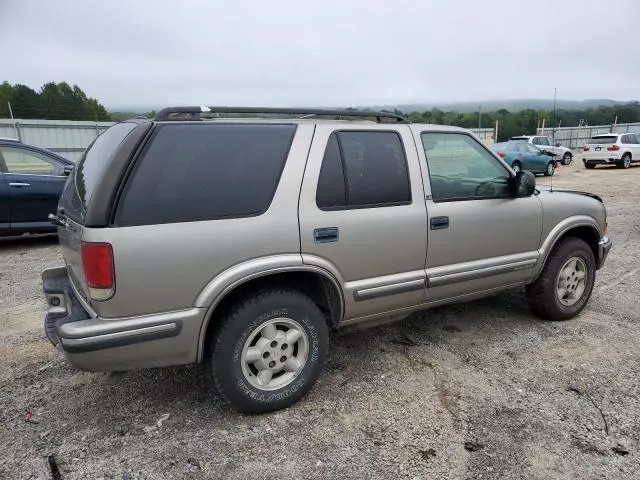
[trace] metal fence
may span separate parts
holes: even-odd
[[[486,144],[491,144],[495,142],[495,132],[494,128],[474,128],[470,130],[482,141]]]
[[[555,128],[555,140],[565,147],[572,148],[582,148],[594,135],[610,133],[640,133],[640,123],[630,123],[626,124],[570,127]],[[545,135],[550,137],[554,136],[554,129],[548,128],[538,129],[538,135]]]
[[[0,119],[0,137],[20,139],[25,144],[41,147],[51,150],[72,161],[77,161],[88,146],[98,135],[115,123],[111,122],[98,122],[55,120],[24,120]],[[486,144],[494,143],[495,132],[493,128],[471,129],[475,135]]]
[[[20,140],[26,144],[42,147],[53,151],[70,160],[75,161],[79,159],[86,148],[98,135],[111,126],[114,122],[98,122],[55,120],[22,120],[0,119],[0,137],[12,138]]]

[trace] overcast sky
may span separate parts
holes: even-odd
[[[464,0],[312,0],[193,0],[173,1],[151,0],[0,0],[0,79],[37,88],[49,80],[78,84],[88,95],[96,97],[109,108],[128,106],[164,106],[173,104],[286,105],[326,106],[494,100],[517,98],[550,98],[557,86],[559,99],[611,98],[617,100],[640,99],[640,0]]]

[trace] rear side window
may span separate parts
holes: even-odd
[[[121,226],[160,224],[255,216],[266,212],[273,198],[296,130],[296,125],[262,124],[192,124],[188,125],[165,125],[160,128],[146,151],[136,164],[123,192],[116,215],[116,223]]]
[[[65,214],[83,224],[86,213],[86,208],[108,162],[127,135],[136,128],[136,124],[124,122],[114,125],[98,136],[87,149],[65,185],[60,203],[65,209]]]
[[[356,131],[333,132],[330,137],[325,151],[316,194],[316,202],[319,208],[327,210],[337,210],[355,208],[368,208],[409,204],[411,200],[410,186],[405,152],[399,134],[395,132],[373,131],[362,132]]]
[[[550,144],[549,139],[546,137],[538,137],[538,142],[535,144],[540,145],[549,146]]]

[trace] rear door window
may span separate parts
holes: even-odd
[[[246,217],[260,215],[267,210],[274,196],[296,129],[296,125],[286,124],[213,124],[165,125],[160,128],[143,156],[139,158],[125,187],[116,212],[116,223],[121,226],[147,225]]]
[[[323,160],[316,195],[316,202],[319,208],[327,210],[341,210],[355,208],[370,208],[411,204],[410,185],[405,152],[400,136],[397,132],[376,131],[341,131],[332,133],[329,139]]]

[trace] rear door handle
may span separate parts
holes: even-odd
[[[430,226],[431,230],[445,229],[449,227],[449,217],[447,216],[439,216],[437,217],[432,217],[430,220]]]
[[[339,229],[336,227],[327,227],[323,228],[319,228],[314,230],[313,234],[315,243],[324,243],[337,242],[339,238]]]
[[[29,183],[17,182],[12,182],[8,184],[10,185],[9,186],[18,188],[25,187],[29,187],[30,185]]]

